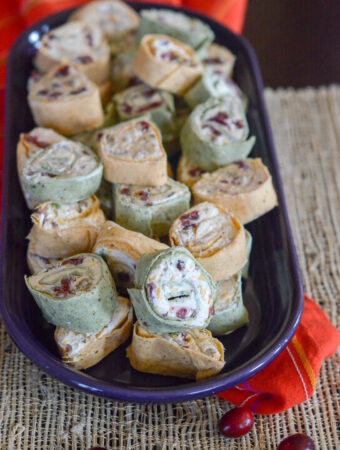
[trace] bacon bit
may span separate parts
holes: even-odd
[[[48,94],[48,90],[46,89],[45,89],[38,91],[37,94],[40,95],[44,95]]]
[[[123,103],[121,106],[121,109],[124,114],[132,114],[133,110],[133,108],[129,105],[127,103]]]
[[[72,95],[76,95],[86,91],[87,89],[85,87],[81,87],[81,88],[74,90],[69,93]]]
[[[238,129],[242,129],[244,126],[242,121],[240,120],[236,120],[238,121],[234,121],[233,123]]]
[[[214,127],[208,124],[204,124],[203,127],[203,128],[207,128],[216,136],[220,136],[222,133]]]
[[[61,286],[58,286],[54,287],[54,291],[58,297],[65,297],[73,292],[71,288],[71,279],[69,278],[65,278],[61,279]]]
[[[31,134],[26,134],[24,138],[26,142],[31,143],[40,148],[45,148],[50,145],[48,143],[39,141],[37,137],[35,136],[29,135]]]
[[[247,163],[245,161],[239,160],[240,161],[235,161],[233,164],[237,165],[240,169],[248,169],[249,167]]]
[[[152,103],[151,103],[148,105],[143,106],[136,110],[136,113],[139,114],[143,113],[150,110],[157,108],[162,105],[163,102],[161,101],[156,101]]]
[[[148,296],[149,295],[151,297],[153,297],[153,294],[155,286],[154,283],[147,283]]]
[[[140,191],[139,190],[138,195],[142,201],[147,201],[149,198],[149,194],[145,191]]]
[[[48,96],[49,99],[55,99],[59,98],[62,94],[61,92],[57,91],[50,93]]]
[[[141,127],[141,130],[143,134],[147,132],[150,128],[150,124],[149,123],[145,121],[141,121],[140,123]]]
[[[93,60],[91,56],[87,55],[82,55],[77,58],[80,63],[85,64],[91,63]]]
[[[210,315],[215,315],[215,311],[214,307],[210,307],[209,312],[210,310]]]
[[[61,265],[65,265],[67,264],[76,266],[82,264],[84,260],[83,256],[78,258],[71,258],[63,261]]]
[[[182,260],[178,260],[176,266],[179,271],[183,271],[185,267],[185,262]]]
[[[190,176],[195,177],[199,177],[202,173],[201,169],[197,167],[190,169],[188,172]]]
[[[130,282],[131,279],[129,273],[125,272],[118,272],[117,275],[118,281],[122,283],[126,283]]]
[[[122,188],[120,192],[122,195],[131,195],[131,192],[129,188]]]
[[[92,47],[93,45],[93,39],[91,34],[89,33],[88,33],[85,35],[85,39],[89,47]]]
[[[61,77],[68,76],[70,71],[70,67],[66,65],[66,66],[61,67],[56,74],[57,77]]]
[[[222,125],[227,126],[228,126],[228,123],[226,121],[229,117],[230,116],[226,113],[221,111],[214,116],[209,119],[209,121],[213,121]]]
[[[224,62],[219,58],[206,58],[202,60],[203,63],[208,64],[221,64]]]

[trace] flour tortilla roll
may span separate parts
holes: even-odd
[[[213,30],[207,25],[198,19],[190,17],[182,13],[164,9],[147,9],[141,11],[141,20],[137,35],[137,40],[141,40],[145,34],[161,34],[170,36],[186,44],[192,48],[201,56],[205,55],[209,46],[214,39],[215,36]]]
[[[53,265],[55,265],[59,263],[61,259],[53,258],[45,258],[39,255],[36,250],[35,247],[34,243],[30,242],[29,242],[26,259],[27,263],[29,269],[31,274],[35,274],[43,270],[48,266]]]
[[[249,322],[249,319],[247,310],[243,303],[242,292],[242,278],[240,272],[227,280],[219,281],[216,286],[216,299],[214,305],[214,313],[209,323],[208,328],[214,336],[229,334]]]
[[[187,248],[201,265],[209,272],[215,282],[226,279],[240,271],[247,261],[246,244],[246,239],[244,230],[242,226],[232,214],[221,207],[208,202],[204,202],[198,204],[187,211],[177,218],[170,228],[170,242],[172,246],[181,246]]]
[[[179,95],[183,94],[201,75],[203,71],[203,67],[198,60],[194,51],[188,46],[175,39],[165,35],[159,35],[145,35],[141,42],[136,55],[133,68],[138,77],[147,84],[153,87],[166,90]]]
[[[158,186],[163,185],[167,179],[167,156],[162,144],[162,139],[159,131],[155,124],[146,117],[140,117],[103,130],[98,135],[98,152],[104,167],[104,178],[113,183],[119,183],[143,185]]]
[[[167,92],[152,88],[144,83],[129,88],[119,93],[114,96],[114,101],[118,117],[121,121],[130,119],[141,116],[141,115],[146,116],[158,126],[162,134],[162,137],[171,134],[175,134],[177,130],[175,122],[175,108],[173,95]]]
[[[226,75],[223,71],[210,67],[206,67],[202,76],[187,92],[184,97],[192,110],[198,105],[206,101],[211,97],[216,98],[222,97],[225,95],[230,95],[242,101],[245,111],[247,107],[247,99],[245,95],[233,80]]]
[[[90,80],[99,85],[108,80],[110,76],[110,49],[99,27],[95,24],[85,23],[81,21],[73,21],[51,30],[44,35],[41,40],[41,45],[35,56],[34,63],[38,70],[44,73],[49,71],[53,68],[61,63],[70,64],[86,75]]]
[[[88,334],[77,333],[65,328],[57,327],[54,335],[58,348],[64,362],[74,368],[82,370],[91,367],[95,365],[125,342],[131,334],[133,323],[133,310],[130,301],[123,297],[118,297],[118,302],[111,319],[109,323],[96,333]]]
[[[229,77],[231,77],[233,73],[234,66],[236,61],[236,57],[230,50],[225,47],[215,43],[212,43],[208,49],[208,52],[202,60],[203,65],[207,68],[207,67],[222,71]]]
[[[23,168],[27,160],[35,154],[41,150],[46,148],[55,143],[60,141],[65,140],[65,137],[57,133],[51,129],[45,128],[41,128],[37,127],[27,133],[21,133],[17,146],[17,166],[19,181],[22,186],[22,174]],[[25,198],[28,208],[32,209],[39,201],[39,200],[32,198],[24,194]]]
[[[139,15],[130,7],[125,3],[118,0],[105,0],[101,1],[91,2],[79,8],[70,16],[69,20],[81,20],[88,24],[97,24],[110,43],[115,43],[120,41],[130,34],[133,35],[139,24]]]
[[[85,253],[91,251],[99,232],[100,227],[105,221],[105,217],[100,207],[98,198],[94,195],[84,200],[78,202],[72,203],[59,204],[51,202],[46,202],[40,205],[31,216],[33,226],[28,236],[31,243],[33,243],[37,254],[45,258],[62,258],[80,253]]]
[[[114,92],[119,92],[123,90],[138,84],[141,82],[136,75],[133,69],[133,62],[136,54],[136,50],[134,49],[129,51],[120,53],[115,56],[112,62],[111,69],[111,78]]]
[[[64,140],[54,144],[40,151],[27,160],[23,168],[22,175],[22,186],[26,197],[37,200],[35,206],[48,200],[59,204],[76,202],[87,198],[97,191],[101,181],[103,167],[98,158],[91,150],[79,143],[68,140]]]
[[[219,205],[233,212],[241,223],[245,224],[261,216],[275,207],[278,203],[271,176],[267,168],[262,162],[260,158],[249,159],[237,161],[211,173],[203,175],[200,180],[193,185],[192,190],[195,202],[209,201]]]
[[[114,283],[109,270],[103,259],[99,255],[83,253],[60,261],[57,265],[51,266],[36,274],[25,278],[26,284],[47,321],[52,324],[66,328],[78,333],[96,333],[109,323],[117,304],[117,296]]]
[[[113,188],[114,198],[114,217],[116,222],[125,228],[142,233],[150,237],[159,237],[166,236],[173,221],[183,212],[189,208],[191,195],[188,187],[169,178],[164,185],[156,187],[115,184]]]
[[[195,329],[176,333],[160,334],[154,334],[149,332],[136,321],[133,332],[133,337],[131,345],[127,348],[127,355],[133,368],[142,372],[200,380],[217,374],[221,371],[225,364],[224,355],[224,348],[221,342],[211,336],[210,331],[202,329]]]
[[[135,275],[137,262],[141,256],[160,250],[168,248],[167,245],[161,243],[153,239],[147,237],[140,233],[128,230],[111,221],[107,221],[102,227],[92,251],[102,256],[105,260],[109,268],[117,286],[121,288],[129,288],[135,286]]]
[[[194,258],[187,249],[179,247],[174,247],[142,256],[137,263],[136,280],[136,287],[128,290],[137,318],[141,325],[153,333],[164,333],[181,331],[194,328],[206,328],[209,322],[215,297],[215,284],[209,274]]]
[[[28,97],[29,104],[35,123],[39,126],[52,128],[58,132],[65,135],[72,135],[80,132],[98,127],[103,123],[103,113],[99,90],[98,86],[92,82],[81,72],[69,65],[61,65],[52,69],[34,85]]]
[[[206,101],[195,108],[187,120],[181,131],[180,140],[183,152],[192,162],[202,169],[207,171],[211,171],[237,160],[245,158],[250,152],[255,142],[255,136],[248,138],[249,132],[249,128],[242,103],[240,100],[230,95],[219,98],[211,98]]]
[[[191,162],[183,153],[179,160],[177,168],[177,178],[180,182],[185,184],[190,188],[200,179],[201,175],[205,172],[196,165]]]

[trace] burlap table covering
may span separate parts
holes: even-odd
[[[91,396],[68,387],[46,375],[17,350],[0,321],[0,449],[86,449],[92,446],[102,446],[113,449],[274,449],[284,436],[298,432],[306,433],[314,439],[318,448],[327,450],[340,448],[339,428],[340,414],[340,353],[323,364],[315,394],[309,401],[281,414],[270,416],[258,416],[253,431],[241,440],[227,440],[217,432],[218,420],[231,405],[216,397],[170,405],[149,405],[127,404]],[[318,301],[335,325],[339,326],[340,316],[340,87],[333,86],[328,88],[296,90],[266,90],[266,97],[282,174],[290,216],[301,267],[306,292]]]

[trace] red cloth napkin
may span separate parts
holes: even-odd
[[[296,333],[284,351],[271,363],[264,369],[246,382],[219,394],[219,396],[235,404],[250,407],[255,413],[264,414],[274,414],[288,409],[309,399],[314,391],[321,366],[323,361],[335,353],[339,344],[339,332],[316,303],[305,295],[305,304],[301,320]]]
[[[269,414],[280,412],[308,399],[313,393],[322,361],[332,355],[336,350],[339,343],[339,334],[323,312],[313,301],[306,296],[304,312],[297,332],[288,346],[270,365],[245,383],[224,392],[218,395],[236,404],[249,405],[256,413]],[[4,93],[6,61],[9,49],[17,36],[23,29],[39,19],[64,9],[83,4],[89,0],[0,0],[0,131],[3,132],[4,114]],[[190,8],[211,16],[236,32],[241,32],[247,6],[247,0],[154,0],[155,3],[165,3]],[[2,145],[0,151],[0,161],[2,170]]]

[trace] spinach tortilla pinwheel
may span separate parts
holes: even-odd
[[[273,185],[271,176],[267,168],[262,162],[260,158],[249,158],[240,161],[236,161],[211,173],[204,174],[192,187],[195,203],[207,201],[217,204],[232,212],[243,225],[256,219],[277,206],[277,197]]]
[[[190,17],[183,13],[165,9],[148,9],[140,11],[141,21],[137,33],[137,41],[140,41],[144,35],[151,34],[162,34],[170,36],[188,45],[196,51],[199,56],[204,56],[206,53],[209,46],[214,39],[215,36],[213,31],[209,26],[198,19]]]
[[[71,203],[82,200],[90,196],[96,192],[100,184],[103,170],[103,167],[98,158],[90,149],[79,143],[68,140],[63,140],[39,151],[26,161],[23,168],[21,181],[25,197],[36,200],[35,206],[46,201],[51,201],[59,204],[64,203]]]
[[[167,156],[163,146],[160,132],[156,125],[146,117],[142,116],[102,130],[97,134],[98,150],[99,155],[104,166],[104,178],[113,183],[118,183],[157,186],[163,185],[167,179]]]
[[[66,135],[72,135],[101,126],[104,118],[100,95],[99,87],[94,83],[83,73],[71,65],[62,64],[53,68],[48,72],[38,81],[34,85],[28,95],[28,101],[35,123],[39,126],[52,128],[56,131]]]
[[[34,246],[36,253],[40,256],[46,258],[62,258],[80,253],[85,253],[91,251],[99,232],[101,225],[106,221],[103,212],[100,207],[98,198],[94,195],[84,200],[73,203],[69,203],[59,204],[51,202],[41,203],[31,216],[33,226],[27,238]]]
[[[247,99],[245,95],[233,80],[226,75],[223,71],[211,67],[207,67],[204,72],[201,78],[185,93],[184,98],[192,110],[193,108],[209,99],[210,97],[217,98],[222,97],[226,95],[230,95],[242,101],[245,111],[247,107]]]
[[[130,336],[133,324],[133,309],[129,300],[123,297],[118,297],[118,302],[109,323],[96,333],[78,333],[62,327],[57,327],[54,335],[58,348],[64,362],[68,365],[77,369],[86,369],[96,364],[126,341]]]
[[[162,133],[162,137],[176,133],[175,116],[175,108],[173,94],[161,90],[155,89],[143,83],[129,88],[117,94],[113,98],[118,117],[121,121],[130,119],[141,116],[141,115],[146,116],[156,124]]]
[[[200,380],[217,374],[221,371],[225,364],[224,355],[224,347],[220,341],[212,337],[210,331],[203,329],[194,329],[176,333],[156,334],[150,333],[137,322],[135,323],[133,334],[132,343],[127,349],[127,355],[133,368],[142,372]]]
[[[170,229],[170,242],[172,246],[182,246],[189,250],[196,259],[210,274],[214,281],[226,279],[240,271],[247,261],[246,244],[246,237],[243,227],[233,215],[222,207],[208,202],[204,202],[196,205],[178,217],[172,225]]]
[[[100,256],[93,254],[80,254],[63,260],[52,266],[48,266],[43,271],[25,278],[26,284],[47,321],[52,324],[66,328],[79,333],[93,333],[97,332],[110,322],[117,303],[117,296],[113,279],[105,262]]]
[[[244,228],[245,233],[246,237],[246,245],[247,257],[247,261],[245,265],[243,267],[241,271],[242,276],[243,278],[247,278],[248,277],[249,267],[249,262],[252,249],[253,239],[253,238],[250,232]]]
[[[237,160],[245,158],[250,152],[255,142],[255,136],[248,138],[249,129],[242,102],[238,99],[230,95],[219,98],[211,98],[198,106],[193,110],[183,127],[180,134],[180,140],[183,152],[191,162],[195,164],[202,169],[207,171],[211,171]]]
[[[130,185],[115,184],[113,188],[114,204],[114,219],[120,225],[128,229],[142,233],[150,237],[159,237],[166,236],[172,223],[178,216],[189,208],[191,195],[190,190],[183,184],[169,178],[164,185],[155,187]]]
[[[168,36],[155,34],[156,35],[145,35],[142,40],[138,48],[134,63],[133,68],[137,76],[147,84],[153,87],[169,91],[175,94],[182,95],[201,75],[203,71],[203,67],[192,48],[175,39]]]
[[[110,76],[110,49],[99,27],[92,23],[86,23],[79,21],[74,21],[60,26],[49,31],[41,37],[41,44],[35,56],[34,63],[38,70],[44,73],[50,71],[52,68],[61,63],[71,64],[77,69],[86,75],[90,80],[99,85],[108,80]]]
[[[95,24],[100,27],[110,44],[112,53],[119,53],[125,49],[133,46],[135,42],[135,33],[140,21],[138,13],[124,2],[117,0],[102,0],[91,2],[75,10],[70,16],[69,21],[79,20],[89,24]]]
[[[181,331],[194,328],[206,328],[209,322],[215,296],[215,284],[209,274],[194,258],[189,251],[181,247],[175,247],[158,251],[142,256],[137,263],[136,278],[136,287],[128,289],[129,296],[133,304],[136,316],[141,325],[151,332],[156,334]]]
[[[239,273],[227,280],[219,281],[216,285],[216,299],[214,305],[214,312],[207,328],[210,330],[213,335],[223,335],[228,334],[241,327],[249,322],[248,313],[246,308],[243,303],[242,292],[242,281],[241,274]]]
[[[224,72],[228,77],[232,77],[234,66],[236,61],[236,57],[230,50],[225,47],[215,43],[212,43],[208,49],[206,54],[202,60],[202,64],[203,64],[205,68],[213,68],[220,71]]]
[[[168,248],[168,246],[164,244],[139,233],[126,229],[111,221],[107,221],[102,226],[92,251],[98,254],[104,258],[109,268],[117,286],[124,289],[135,286],[135,275],[138,259],[145,254],[152,253],[155,251]]]

